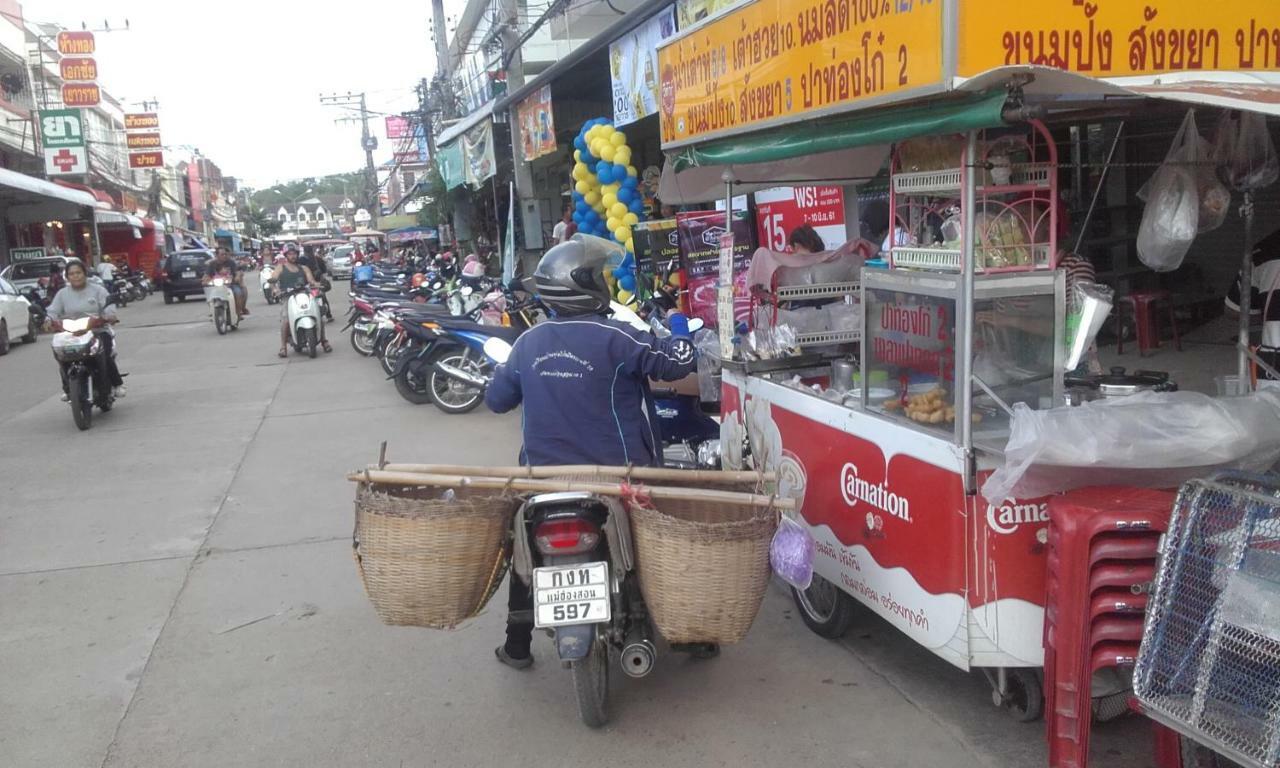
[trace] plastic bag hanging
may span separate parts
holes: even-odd
[[[1193,110],[1188,110],[1164,160],[1165,164],[1184,167],[1192,173],[1196,181],[1199,206],[1198,232],[1203,233],[1217,229],[1225,220],[1230,210],[1230,192],[1219,179],[1217,173],[1217,147],[1201,137]],[[1148,201],[1151,188],[1159,174],[1157,173],[1138,191],[1138,197],[1144,201]]]
[[[1141,262],[1155,271],[1172,271],[1180,266],[1199,229],[1201,201],[1197,164],[1202,151],[1193,112],[1189,110],[1163,163],[1139,193],[1146,203],[1136,243]]]
[[[1280,178],[1280,161],[1268,130],[1265,115],[1248,112],[1228,112],[1219,120],[1213,158],[1227,183],[1237,190],[1248,191],[1268,186]]]
[[[770,545],[770,563],[774,572],[789,584],[801,590],[807,589],[812,583],[815,542],[806,528],[793,520],[783,516]]]

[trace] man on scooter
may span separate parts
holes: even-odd
[[[214,277],[222,277],[231,279],[230,287],[235,301],[237,314],[241,318],[249,314],[246,304],[246,292],[242,282],[242,273],[229,251],[226,247],[218,247],[214,258],[208,262],[203,284],[208,286]]]
[[[497,367],[485,398],[490,409],[501,414],[523,404],[523,447],[519,458],[523,465],[591,464],[606,465],[661,465],[663,445],[654,425],[658,423],[648,380],[679,381],[695,370],[695,350],[684,315],[670,316],[671,336],[663,339],[608,317],[611,296],[604,274],[613,245],[596,237],[578,236],[547,251],[534,272],[536,291],[552,318],[534,326],[517,340],[506,363]],[[534,663],[530,650],[533,622],[513,622],[509,616],[505,643],[494,651],[501,662],[520,670]],[[532,611],[531,591],[514,574],[510,577],[509,612]],[[702,653],[715,652],[712,647],[687,648]]]
[[[291,243],[286,247],[285,261],[277,266],[269,281],[276,284],[282,296],[303,284],[313,288],[320,288],[309,268],[299,263],[297,246]],[[277,357],[287,358],[291,330],[289,326],[288,311],[288,302],[284,301],[282,306],[281,321],[281,346]],[[326,353],[332,352],[332,347],[325,337],[325,325],[322,321],[319,325],[320,345]]]

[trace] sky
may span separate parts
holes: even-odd
[[[359,123],[333,124],[352,112],[319,104],[319,95],[366,91],[370,110],[392,113],[416,109],[415,83],[435,72],[429,0],[378,0],[334,5],[274,0],[226,0],[204,3],[163,0],[34,0],[22,3],[26,19],[80,29],[82,22],[98,30],[106,20],[114,31],[129,20],[129,31],[96,34],[99,85],[136,112],[136,101],[157,99],[163,143],[196,147],[230,176],[258,189],[295,178],[356,170],[364,165]],[[375,115],[370,128],[380,142],[374,161],[390,160],[392,150],[385,138],[383,116]],[[460,16],[466,0],[445,0],[446,18]]]

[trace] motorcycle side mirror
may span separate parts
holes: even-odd
[[[460,290],[460,294],[464,297],[469,297],[472,293],[474,289],[470,286],[463,286]]]
[[[509,358],[512,351],[512,346],[505,341],[496,337],[491,337],[483,343],[483,350],[486,355],[497,363],[502,364],[506,363]]]

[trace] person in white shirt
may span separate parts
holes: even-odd
[[[553,245],[557,245],[568,241],[570,237],[574,234],[576,229],[572,220],[572,209],[566,208],[563,213],[561,220],[554,225],[552,235]]]
[[[104,256],[102,261],[97,268],[98,275],[106,284],[114,281],[117,268],[111,261],[109,256]]]

